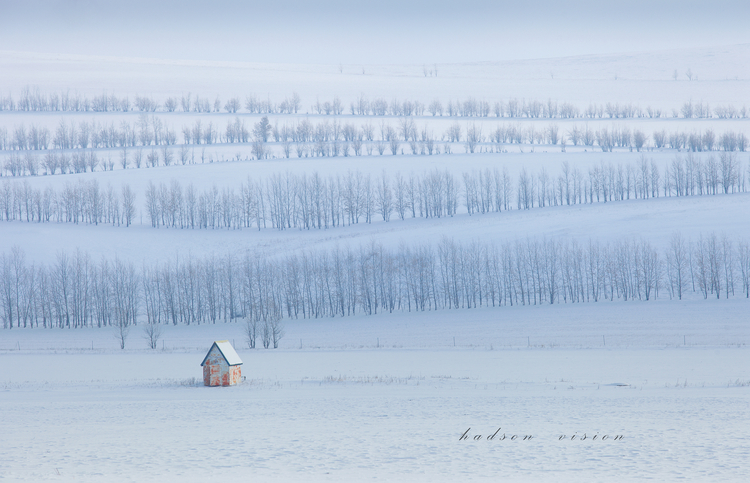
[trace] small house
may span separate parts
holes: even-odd
[[[228,340],[214,342],[201,364],[203,368],[203,377],[205,386],[227,386],[234,385],[240,382],[241,378],[241,366],[243,363],[238,355]]]

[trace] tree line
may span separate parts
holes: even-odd
[[[347,113],[354,116],[410,116],[487,117],[568,119],[577,118],[591,119],[674,118],[712,118],[725,119],[738,118],[745,119],[750,114],[745,106],[738,108],[730,104],[711,107],[708,103],[688,101],[678,108],[667,110],[648,106],[644,108],[632,103],[590,103],[585,109],[565,101],[510,98],[506,100],[490,101],[469,97],[463,100],[450,100],[443,102],[437,98],[427,102],[417,100],[376,97],[370,98],[362,93],[347,104],[338,96],[322,101],[318,98],[309,107],[309,112],[321,115],[343,115]],[[38,87],[25,86],[17,98],[10,94],[0,97],[0,111],[45,112],[153,112],[237,113],[242,110],[255,114],[298,114],[302,108],[302,100],[296,92],[279,101],[248,94],[243,102],[239,96],[233,96],[223,103],[219,96],[212,99],[190,93],[167,97],[160,102],[151,96],[136,95],[132,101],[127,95],[121,97],[105,91],[92,97],[69,91],[42,93]]]
[[[182,145],[199,145],[262,142],[313,144],[319,143],[338,144],[338,148],[316,149],[318,155],[361,155],[363,143],[376,143],[367,150],[370,155],[375,149],[382,155],[393,139],[399,144],[390,153],[397,153],[402,144],[413,154],[433,154],[434,149],[424,144],[440,142],[465,144],[466,152],[474,152],[475,147],[483,143],[500,144],[533,144],[597,146],[604,152],[616,147],[640,150],[648,147],[695,151],[745,151],[748,146],[748,137],[741,132],[727,131],[718,135],[710,128],[693,132],[679,131],[669,132],[664,129],[648,134],[641,130],[614,124],[594,130],[587,125],[573,125],[565,132],[555,122],[543,127],[535,124],[506,123],[488,127],[483,124],[454,122],[444,132],[435,134],[426,124],[418,127],[413,118],[401,116],[394,125],[383,120],[377,126],[368,121],[359,125],[352,122],[343,122],[336,118],[315,123],[307,119],[279,125],[278,120],[272,124],[266,115],[257,123],[246,124],[245,120],[238,117],[228,121],[223,131],[212,122],[203,123],[200,119],[181,128]],[[53,133],[45,127],[17,125],[11,130],[0,128],[0,150],[18,151],[97,149],[177,145],[178,135],[160,116],[141,114],[136,122],[100,123],[94,119],[77,123],[61,120]],[[287,148],[283,155],[290,157]]]
[[[270,338],[274,327],[282,334],[279,319],[338,317],[399,311],[417,311],[613,301],[646,301],[664,297],[680,299],[692,293],[704,298],[750,297],[750,246],[746,240],[737,241],[712,234],[691,241],[676,232],[665,249],[659,250],[645,239],[624,239],[614,242],[562,240],[532,238],[503,243],[481,242],[462,243],[446,238],[436,244],[427,243],[390,249],[374,242],[365,246],[305,251],[278,257],[259,256],[250,252],[202,257],[179,257],[163,262],[137,264],[116,258],[95,260],[79,249],[72,254],[60,251],[50,264],[28,262],[22,249],[16,247],[0,256],[0,289],[3,327],[9,329],[23,327],[62,328],[178,324],[254,321],[267,324]]]
[[[176,180],[166,183],[148,182],[141,207],[152,227],[203,229],[325,229],[395,219],[452,217],[460,212],[471,215],[540,207],[600,203],[665,196],[698,196],[747,192],[750,167],[745,168],[735,153],[722,152],[718,157],[711,155],[706,159],[696,154],[677,155],[660,168],[654,160],[642,155],[634,163],[618,164],[601,162],[585,171],[564,161],[558,173],[549,173],[545,167],[535,172],[522,168],[518,176],[511,176],[507,167],[465,172],[458,177],[447,170],[437,170],[405,176],[400,173],[373,175],[355,171],[340,175],[277,173],[263,179],[248,179],[235,188],[229,186],[198,189],[192,183],[185,186]],[[0,185],[0,220],[11,221],[130,225],[137,213],[136,194],[127,184],[118,189],[100,186],[97,180],[79,181],[58,189],[33,187],[27,182],[6,182]]]
[[[168,97],[160,102],[149,96],[136,95],[132,101],[127,95],[120,97],[113,93],[103,92],[90,98],[82,94],[68,90],[59,92],[44,93],[37,87],[25,86],[17,98],[10,94],[0,97],[0,111],[43,112],[174,112],[179,109],[183,112],[208,113],[228,112],[235,113],[242,108],[239,97],[232,97],[223,104],[218,96],[212,100],[207,97],[194,96],[190,93]],[[258,99],[255,95],[246,96],[245,109],[252,113],[292,114],[298,112],[301,102],[298,94],[294,93],[277,104],[269,100]]]
[[[133,222],[136,212],[136,195],[129,185],[125,183],[118,191],[109,185],[105,188],[101,188],[97,180],[85,182],[81,180],[76,184],[66,184],[59,192],[49,187],[42,189],[33,188],[26,182],[12,185],[5,183],[0,187],[0,218],[10,221],[15,220],[40,223],[53,222],[81,223],[98,225],[105,224],[130,226]]]
[[[541,145],[561,146],[563,152],[568,142],[575,146],[598,147],[605,153],[617,148],[639,152],[652,148],[694,152],[744,152],[748,147],[748,138],[742,133],[730,131],[717,135],[710,129],[694,133],[657,131],[649,137],[641,131],[621,126],[603,127],[595,131],[586,126],[573,125],[566,133],[553,123],[543,129],[533,125],[499,125],[486,133],[481,125],[473,124],[463,126],[456,121],[438,137],[425,126],[419,129],[411,118],[400,118],[396,126],[381,121],[378,132],[370,122],[359,126],[349,123],[323,121],[315,124],[306,119],[291,125],[272,124],[266,116],[250,127],[238,118],[228,122],[225,133],[218,132],[211,122],[204,126],[200,120],[182,130],[184,145],[176,146],[176,134],[155,116],[140,116],[137,129],[123,120],[121,128],[83,121],[77,126],[61,121],[50,147],[47,129],[18,127],[10,138],[4,128],[0,128],[0,150],[10,150],[2,167],[9,176],[32,176],[112,170],[117,165],[123,169],[196,163],[195,146],[200,146],[199,160],[206,162],[206,145],[243,143],[250,145],[253,158],[285,157],[356,156],[378,154],[434,155],[452,152],[454,144],[462,144],[466,153],[485,152],[504,152],[509,144]],[[119,148],[114,160],[111,153],[101,157],[94,150]],[[42,156],[35,153],[40,150],[46,151]]]

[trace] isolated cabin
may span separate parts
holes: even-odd
[[[203,377],[205,386],[227,386],[234,385],[240,382],[241,378],[241,366],[243,363],[231,344],[226,340],[214,342],[201,364],[203,368]]]

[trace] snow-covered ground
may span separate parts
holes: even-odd
[[[189,92],[212,100],[218,95],[224,100],[230,97],[252,94],[278,102],[297,91],[306,107],[319,97],[321,101],[338,96],[347,103],[364,93],[369,98],[380,97],[431,101],[435,98],[461,100],[469,97],[492,100],[505,100],[509,98],[569,101],[586,106],[590,103],[623,102],[666,109],[677,108],[689,100],[720,104],[750,105],[747,86],[750,81],[750,69],[745,61],[750,54],[750,44],[709,48],[477,63],[425,65],[339,65],[257,64],[225,62],[178,61],[167,59],[100,57],[3,51],[0,56],[4,71],[2,94],[17,94],[27,86],[38,86],[43,92],[66,91],[94,96],[103,94],[144,95],[160,99]],[[425,76],[424,68],[437,69],[437,76]],[[685,76],[688,69],[694,74],[691,81]],[[677,70],[678,80],[672,77]]]
[[[596,166],[638,165],[640,155],[636,153],[534,153],[520,154],[466,154],[431,156],[376,156],[227,162],[50,176],[28,177],[22,180],[10,179],[8,183],[23,183],[40,190],[50,187],[59,192],[66,186],[96,180],[104,192],[111,186],[118,192],[127,183],[136,194],[137,214],[131,227],[64,223],[0,222],[0,252],[8,253],[15,244],[22,247],[30,260],[52,262],[60,249],[71,250],[77,247],[90,253],[94,259],[114,255],[136,261],[164,260],[188,254],[199,256],[249,251],[279,254],[301,249],[365,246],[373,240],[395,249],[401,242],[411,246],[414,241],[436,243],[445,237],[468,242],[476,240],[502,242],[528,238],[555,237],[582,242],[592,239],[603,242],[642,237],[663,249],[675,231],[695,240],[702,234],[725,234],[735,240],[750,240],[750,224],[747,217],[748,193],[643,199],[517,210],[515,199],[511,202],[512,210],[495,213],[468,215],[462,205],[455,216],[442,218],[408,218],[401,220],[394,214],[386,224],[377,214],[372,222],[320,230],[291,229],[282,232],[272,228],[231,230],[152,228],[145,206],[145,191],[149,183],[169,185],[174,179],[184,188],[193,183],[199,193],[214,186],[221,191],[226,188],[238,193],[243,183],[269,180],[274,175],[289,173],[299,175],[344,176],[351,171],[369,174],[376,178],[384,172],[392,179],[396,174],[421,176],[435,169],[452,173],[460,183],[463,173],[507,168],[515,186],[521,168],[536,175],[544,168],[554,180],[560,173],[563,162],[584,173]],[[647,154],[663,170],[678,153],[666,151]],[[748,156],[739,154],[743,175],[748,166]],[[707,153],[699,153],[698,158],[707,159]],[[458,197],[463,206],[463,190]]]
[[[515,481],[648,480],[747,481],[750,477],[750,323],[750,302],[738,294],[727,301],[691,294],[683,300],[624,301],[419,312],[284,321],[286,333],[278,350],[248,350],[241,323],[165,326],[156,350],[148,349],[140,326],[133,327],[122,351],[110,328],[0,330],[0,479],[7,481],[211,481],[218,478],[269,481],[437,481],[509,479]],[[463,242],[512,241],[527,238],[607,242],[642,237],[662,251],[675,231],[692,240],[709,233],[750,240],[749,194],[660,198],[516,210],[470,216],[462,209],[452,218],[379,221],[325,230],[190,230],[151,228],[142,204],[148,182],[236,189],[246,178],[265,179],[279,173],[342,175],[353,169],[375,176],[447,170],[459,178],[464,172],[507,167],[514,181],[523,167],[533,174],[544,168],[556,177],[565,161],[584,172],[595,166],[637,163],[639,154],[626,151],[606,153],[539,145],[508,153],[376,156],[228,161],[250,147],[220,146],[206,148],[214,163],[10,179],[36,189],[97,180],[102,188],[132,185],[139,213],[130,228],[66,223],[0,222],[0,255],[21,246],[29,263],[52,263],[59,251],[86,250],[94,260],[117,257],[137,264],[247,250],[272,256],[380,242],[386,247],[439,242],[444,236]],[[672,110],[688,101],[750,106],[750,47],[743,45],[725,48],[461,65],[438,65],[439,76],[424,76],[423,66],[351,66],[271,65],[100,58],[0,52],[0,97],[33,85],[48,93],[69,90],[87,94],[147,95],[159,100],[189,92],[213,99],[254,93],[277,101],[297,91],[306,105],[338,95],[346,102],[360,96],[422,100],[523,98],[572,102],[584,109],[589,103],[623,102]],[[199,365],[212,340],[230,339],[243,359],[246,381],[233,388],[203,388]],[[746,131],[747,120],[622,120],[629,128]],[[1,112],[0,128],[33,123],[53,129],[61,118],[90,121],[92,114]],[[658,149],[645,154],[662,169],[680,152]],[[170,122],[176,130],[201,116],[175,112]],[[108,122],[136,122],[138,114],[96,114]],[[419,120],[442,132],[450,121]],[[221,129],[230,115],[211,114]],[[738,153],[743,172],[747,175],[748,154]],[[698,78],[688,81],[683,74],[689,67]],[[117,160],[118,150],[101,153]]]
[[[2,331],[0,406],[5,443],[0,472],[8,481],[199,481],[215,477],[258,478],[267,481],[407,481],[494,480],[501,476],[517,481],[577,481],[581,479],[743,481],[749,477],[747,424],[749,391],[747,302],[739,299],[728,303],[607,303],[573,306],[459,311],[290,322],[280,350],[247,350],[238,324],[167,327],[162,350],[148,351],[137,329],[130,334],[130,349],[119,351],[109,329]],[[247,381],[233,388],[203,388],[199,364],[212,339],[234,339]]]

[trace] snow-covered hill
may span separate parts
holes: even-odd
[[[4,77],[0,92],[19,93],[25,86],[37,86],[44,91],[71,91],[93,96],[107,93],[153,96],[158,99],[189,92],[211,98],[253,94],[279,101],[297,91],[306,105],[312,104],[316,98],[326,99],[338,96],[347,103],[364,93],[368,97],[406,98],[428,102],[436,98],[447,100],[471,97],[493,101],[511,98],[566,101],[585,106],[592,102],[629,102],[663,108],[677,108],[688,100],[718,103],[750,104],[750,44],[710,48],[600,55],[484,63],[396,65],[336,65],[256,64],[228,62],[106,57],[0,51],[0,64]]]
[[[98,155],[97,171],[31,176],[5,169],[0,184],[5,219],[0,224],[0,317],[40,323],[0,330],[0,481],[209,481],[218,479],[277,481],[438,481],[510,479],[516,481],[646,480],[749,481],[749,299],[741,294],[740,244],[750,242],[750,169],[746,150],[688,152],[649,144],[642,152],[622,146],[605,153],[597,146],[483,142],[473,155],[461,142],[441,141],[440,155],[403,153],[280,158],[283,142],[271,142],[272,157],[252,160],[252,142],[174,146],[172,164],[102,171],[102,166],[136,154],[164,156],[163,146],[65,148],[64,155]],[[515,118],[512,122],[526,129],[547,129],[554,122],[565,135],[577,125],[622,132],[749,133],[746,116],[732,119],[671,117],[686,102],[741,108],[750,104],[750,44],[723,47],[484,63],[413,65],[282,65],[0,52],[0,97],[30,92],[149,97],[157,102],[191,93],[210,100],[251,95],[279,102],[296,91],[303,101],[299,114],[271,114],[271,123],[295,125],[302,122],[398,125],[399,116],[313,115],[312,104],[339,96],[346,107],[358,97],[445,102],[471,99],[506,102],[510,99],[568,102],[583,110],[590,104],[621,103],[663,109],[667,117],[614,119]],[[232,229],[152,227],[146,193],[150,185],[181,196],[191,184],[198,192],[239,193],[244,182],[267,188],[289,179],[288,197],[305,197],[312,176],[338,188],[346,177],[429,180],[456,180],[458,208],[448,216],[381,219],[321,228],[298,226]],[[363,249],[346,285],[353,313],[291,313],[308,302],[331,303],[331,264],[320,262],[331,250],[378,246],[397,255],[423,246],[435,251],[453,241],[464,247],[507,246],[508,268],[482,266],[480,256],[444,258],[442,268],[459,259],[483,280],[445,271],[431,287],[399,286],[399,308],[365,316],[371,274],[404,274],[419,267],[406,255],[386,271]],[[55,129],[94,121],[113,129],[160,125],[176,131],[199,121],[222,129],[237,116],[252,128],[262,113],[172,112],[0,112],[0,126],[11,140],[21,126]],[[500,307],[442,300],[412,311],[411,296],[433,300],[454,290],[490,286],[484,276],[537,267],[518,278],[524,302]],[[135,195],[133,225],[39,220],[44,198],[60,200],[58,214],[80,210],[80,204],[117,199],[126,184]],[[230,339],[243,360],[244,383],[232,388],[203,388],[199,363],[213,340]],[[481,173],[505,173],[513,186],[503,210],[469,214],[466,186]],[[246,320],[268,315],[258,300],[286,313],[279,349],[248,349]],[[248,253],[267,271],[243,288],[241,305],[224,282],[239,269],[226,257],[228,270],[201,261]],[[489,132],[510,119],[413,116],[439,138],[455,121],[464,131],[474,123]],[[172,282],[195,289],[178,293],[180,312],[205,314],[190,324],[173,324],[160,294],[173,295]],[[586,292],[575,304],[558,293],[562,259],[580,275],[570,293]],[[305,254],[323,270],[304,268],[305,280],[270,264]],[[0,153],[0,162],[41,163],[48,151],[10,149]],[[656,271],[662,282],[659,297],[625,299],[612,287],[653,290]],[[593,203],[564,203],[563,170],[582,183],[572,190]],[[164,327],[150,350],[143,328],[155,308]],[[684,273],[682,300],[672,294],[676,268],[712,274],[713,280]],[[605,190],[628,184],[627,199],[598,200]],[[216,316],[216,303],[246,311],[229,321]],[[667,258],[677,232],[689,251]],[[518,209],[526,178],[532,193],[529,209]],[[61,329],[71,312],[87,326]],[[601,285],[611,288],[610,298],[587,297]],[[553,249],[588,246],[578,257]],[[715,195],[696,185],[711,177]],[[199,271],[176,271],[187,258]],[[371,286],[383,287],[394,281],[384,275]],[[192,159],[184,164],[175,158],[181,149]],[[712,237],[713,251],[695,241]],[[115,319],[138,325],[107,326]],[[608,263],[583,267],[582,260]]]

